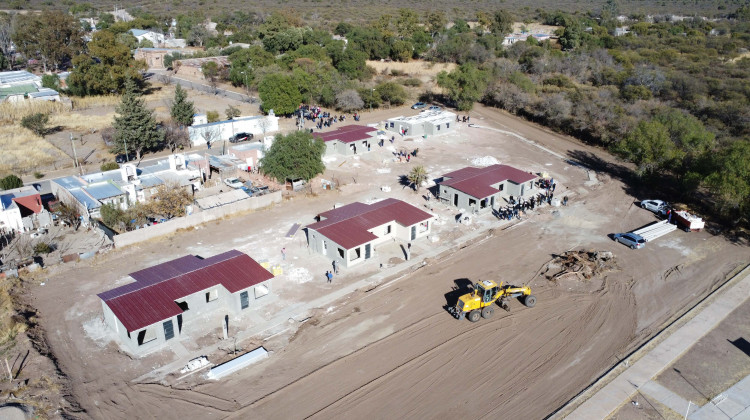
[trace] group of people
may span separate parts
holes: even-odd
[[[406,161],[408,163],[412,157],[417,157],[417,152],[418,154],[419,148],[415,149],[411,152],[409,152],[402,150],[392,153],[399,159],[399,163],[400,162]]]
[[[551,205],[554,197],[555,184],[554,179],[546,180],[542,179],[537,184],[544,190],[528,199],[519,197],[517,200],[513,196],[509,196],[508,205],[493,211],[493,213],[498,219],[511,221],[514,218],[521,219],[521,213],[525,214],[526,210],[533,210],[544,203]],[[568,197],[564,195],[562,202],[563,207],[568,205]]]
[[[332,115],[328,112],[323,112],[319,106],[315,106],[311,107],[307,105],[301,105],[298,111],[298,115],[302,118],[312,121],[319,130],[330,127],[334,124],[341,121],[342,122],[346,119],[346,115]],[[358,114],[355,114],[355,121],[359,120]],[[302,124],[302,120],[300,120],[300,124]]]
[[[466,115],[464,116],[457,115],[457,119],[456,122],[462,122],[466,123],[470,122],[470,116]]]

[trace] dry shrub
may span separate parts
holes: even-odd
[[[18,103],[6,102],[0,103],[0,125],[6,125],[18,123],[23,118],[27,116],[39,113],[53,115],[67,111],[69,108],[66,104],[59,102],[29,100]]]
[[[119,104],[121,99],[120,95],[102,95],[98,96],[75,97],[71,98],[73,105],[73,109],[87,109],[96,107],[107,106],[115,106]]]
[[[29,131],[18,126],[14,126],[7,129],[0,130],[0,148],[3,152],[0,156],[0,174],[4,174],[36,168],[51,164],[58,159],[63,159],[67,156],[54,146],[42,138],[34,135]]]
[[[5,280],[0,286],[0,354],[4,354],[8,349],[14,345],[16,336],[26,330],[27,325],[22,322],[18,322],[15,316],[15,311],[13,305],[13,300],[9,292],[10,286],[10,280]]]

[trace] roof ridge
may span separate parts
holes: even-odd
[[[358,201],[348,205],[352,205],[358,203],[368,207],[364,212],[335,220],[331,220],[331,222],[336,223],[347,220],[364,216],[364,215],[385,207],[396,204],[403,201],[392,198],[386,198],[386,199],[370,204],[363,203]],[[374,208],[373,205],[381,203],[391,200],[393,201],[386,206]],[[331,211],[342,209],[347,206],[336,209],[330,210]],[[328,218],[325,220],[329,220],[332,218]]]

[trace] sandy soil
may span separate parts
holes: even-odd
[[[127,273],[189,252],[208,256],[235,246],[258,259],[278,260],[279,237],[296,221],[309,222],[312,215],[337,203],[382,196],[380,185],[394,186],[392,195],[418,204],[418,196],[398,187],[398,176],[408,171],[410,165],[389,163],[389,151],[380,148],[360,159],[338,159],[325,175],[350,180],[340,190],[312,197],[299,197],[265,212],[235,217],[178,235],[113,252],[95,260],[57,268],[50,272],[51,283],[31,290],[29,299],[39,310],[40,323],[47,329],[49,343],[70,383],[71,397],[86,412],[73,415],[88,418],[397,418],[462,416],[468,418],[543,418],[573,396],[650,335],[670,317],[704,295],[737,266],[748,260],[747,250],[707,231],[688,234],[679,231],[648,245],[645,250],[633,251],[612,242],[606,235],[639,227],[654,220],[654,215],[635,206],[634,191],[617,178],[626,168],[605,154],[492,109],[480,107],[471,113],[472,123],[518,133],[523,140],[493,131],[461,126],[457,134],[411,143],[400,138],[396,148],[418,146],[421,154],[411,164],[424,164],[432,177],[466,165],[475,157],[490,156],[527,170],[549,170],[573,198],[569,207],[538,211],[511,229],[495,220],[479,218],[472,226],[443,225],[440,244],[454,244],[442,234],[494,228],[493,233],[465,247],[453,246],[414,273],[353,294],[329,307],[316,309],[300,328],[240,343],[247,350],[262,343],[271,353],[270,359],[219,382],[207,382],[197,374],[187,379],[137,383],[131,381],[176,358],[168,349],[137,360],[121,352],[96,325],[102,306],[94,294],[125,282]],[[512,311],[475,324],[456,321],[444,309],[456,286],[486,278],[530,284],[539,301],[533,310],[513,301]],[[621,270],[588,282],[552,284],[534,275],[554,254],[574,248],[612,250]],[[278,298],[267,313],[329,293],[339,283],[369,277],[377,267],[373,265],[339,275],[331,286],[309,279],[281,279],[273,289]],[[305,268],[316,275],[328,269],[330,262],[307,253],[303,243],[288,247],[291,269]],[[535,146],[534,141],[566,159],[571,158],[597,170],[598,181],[589,181],[584,170]],[[439,206],[434,211],[445,219],[456,212]],[[200,337],[200,346],[215,341],[215,332]],[[385,116],[384,112],[365,116],[376,121]],[[397,259],[394,255],[383,255],[383,263]]]

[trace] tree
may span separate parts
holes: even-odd
[[[206,114],[208,123],[211,123],[220,121],[220,117],[219,112],[211,110],[213,111],[208,111]]]
[[[173,121],[164,125],[162,129],[164,133],[164,143],[173,153],[176,148],[184,149],[186,147],[190,147],[192,143],[191,143],[187,129],[183,126]]]
[[[416,12],[411,9],[403,8],[399,10],[399,15],[396,19],[396,25],[398,36],[402,38],[410,38],[419,27],[419,18]]]
[[[209,61],[202,64],[201,69],[205,79],[209,82],[210,86],[214,89],[216,89],[220,72],[218,64],[214,61]]]
[[[116,111],[118,115],[114,120],[113,126],[115,130],[112,153],[127,153],[134,150],[139,161],[143,151],[153,148],[160,144],[163,139],[162,134],[159,130],[152,110],[147,108],[143,99],[137,89],[135,82],[129,79],[126,83],[126,90],[121,102]]]
[[[60,88],[59,81],[59,76],[55,74],[46,74],[42,76],[42,86],[46,88],[57,90],[61,89]]]
[[[447,19],[443,11],[438,10],[434,11],[428,12],[425,18],[425,22],[430,32],[432,39],[444,30],[447,23]]]
[[[275,114],[282,115],[292,114],[299,106],[302,102],[302,95],[291,77],[281,74],[273,73],[264,77],[259,85],[258,90],[264,113],[274,109]]]
[[[47,125],[49,121],[49,116],[45,113],[36,113],[23,117],[21,121],[21,126],[30,130],[35,134],[42,137],[47,133]]]
[[[414,166],[407,176],[408,181],[412,183],[414,187],[415,191],[418,191],[421,186],[423,182],[427,180],[427,173],[423,165]]]
[[[230,106],[225,110],[226,117],[227,115],[227,120],[232,120],[235,118],[240,116],[241,114],[240,110],[236,107],[232,105],[228,105]]]
[[[210,36],[208,31],[202,24],[198,24],[192,28],[187,36],[187,41],[190,45],[202,47],[204,43]]]
[[[193,102],[188,100],[187,92],[183,89],[179,83],[176,86],[174,100],[170,110],[170,115],[175,122],[183,126],[191,126],[193,123],[193,118],[195,113],[194,104]]]
[[[9,63],[11,60],[12,41],[13,29],[11,15],[4,13],[0,13],[0,54],[2,57],[0,61]],[[4,68],[7,66],[0,66],[0,68]]]
[[[449,98],[457,103],[457,110],[469,110],[473,107],[473,103],[482,98],[488,86],[488,75],[486,71],[480,70],[470,63],[466,63],[455,69],[449,73],[442,71],[437,75],[437,84],[446,90]]]
[[[339,93],[336,97],[336,105],[337,109],[345,112],[349,112],[362,109],[364,107],[364,103],[359,94],[356,90],[352,89],[348,89]]]
[[[288,178],[294,179],[301,178],[308,181],[326,169],[321,159],[326,147],[323,141],[315,138],[308,131],[297,131],[287,135],[277,134],[271,147],[260,162],[261,169],[265,174],[274,178],[279,182],[284,182]]]
[[[715,170],[707,178],[706,183],[718,199],[720,209],[723,214],[737,218],[744,217],[745,221],[750,220],[750,141],[744,140],[739,140],[715,156]]]
[[[382,100],[387,102],[392,105],[402,105],[406,101],[407,97],[407,93],[404,88],[400,85],[394,82],[386,82],[378,85],[375,89],[379,96]]]
[[[17,176],[13,174],[10,174],[0,180],[0,189],[4,190],[8,190],[23,187],[23,181]]]
[[[100,170],[103,172],[114,170],[116,170],[120,168],[119,164],[115,162],[105,162],[107,163],[103,163],[100,167]]]
[[[138,86],[142,84],[141,70],[146,70],[146,63],[142,61],[137,61],[133,59],[130,48],[125,44],[112,32],[108,30],[94,32],[92,41],[88,43],[88,54],[77,55],[73,60],[74,68],[67,80],[68,87],[71,94],[79,96],[107,94],[122,92],[125,85],[125,81],[129,79],[135,81]]]
[[[80,216],[77,209],[74,207],[69,206],[62,202],[59,208],[59,216],[60,220],[77,230],[80,226],[81,222]]]
[[[154,214],[163,216],[168,219],[176,217],[184,216],[186,212],[186,208],[193,200],[190,193],[183,187],[176,183],[162,185],[158,187],[156,193],[151,196],[152,201],[148,205]]]
[[[207,126],[209,127],[203,127],[201,131],[201,136],[205,142],[208,148],[210,148],[212,143],[219,140],[221,132],[218,127]]]
[[[115,230],[122,231],[125,224],[129,221],[126,212],[122,210],[118,207],[112,204],[105,204],[100,208],[100,212],[101,220],[104,224],[110,228]]]
[[[507,11],[502,9],[494,13],[493,19],[491,23],[490,29],[493,34],[500,36],[504,36],[509,34],[513,32],[513,27],[514,17]]]
[[[45,74],[50,69],[57,69],[64,62],[82,50],[83,46],[82,32],[78,21],[72,16],[62,12],[45,10],[40,14],[17,15],[12,38],[18,50],[28,58],[37,58],[41,60]]]
[[[675,151],[674,144],[671,142],[669,132],[663,124],[657,121],[641,121],[624,139],[615,145],[614,151],[634,163],[638,166],[638,172],[642,174],[653,174],[662,169],[672,160]]]

